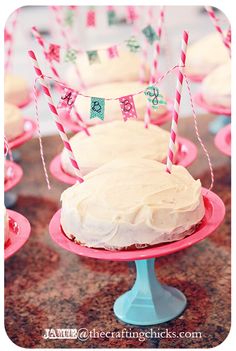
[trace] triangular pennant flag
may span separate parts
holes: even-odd
[[[76,63],[77,55],[77,50],[73,49],[68,49],[66,52],[64,60],[65,62],[69,62]]]
[[[74,10],[70,9],[68,10],[67,10],[65,15],[64,22],[66,26],[68,26],[72,27],[74,23],[74,18],[75,14]]]
[[[160,104],[161,105],[166,105],[166,101],[164,100],[162,95],[159,93],[159,89],[155,86],[153,85],[151,85],[147,87],[144,93],[146,96],[148,101],[150,102],[152,109],[157,110]]]
[[[113,47],[109,47],[107,50],[108,54],[108,57],[112,59],[113,58],[118,57],[119,55],[118,51],[117,46],[111,46]]]
[[[113,8],[111,11],[110,9],[107,13],[108,19],[108,25],[110,26],[116,24],[117,24],[117,17],[115,12]]]
[[[59,63],[60,61],[60,46],[55,44],[50,44],[49,47],[49,49],[47,53],[46,54],[48,60],[51,61],[55,60],[56,61]]]
[[[141,48],[140,45],[137,40],[133,35],[132,37],[130,37],[127,41],[126,39],[126,44],[130,51],[136,53],[134,52],[138,52],[140,49]]]
[[[95,63],[99,63],[100,61],[97,50],[90,50],[92,51],[87,51],[87,54],[90,65]]]
[[[148,42],[152,45],[158,38],[158,37],[155,31],[151,25],[147,25],[149,26],[145,27],[142,31],[146,38]]]
[[[77,93],[77,92],[69,88],[64,88],[64,94],[62,95],[57,107],[59,109],[64,109],[70,112],[74,104],[78,94]]]
[[[105,100],[104,98],[92,97],[91,96],[90,113],[90,119],[97,118],[104,120],[105,104]]]
[[[90,9],[89,11],[88,9],[86,23],[87,27],[95,27],[96,24],[95,11],[94,9]]]
[[[135,107],[134,100],[132,95],[127,95],[129,96],[124,96],[119,98],[120,105],[124,121],[127,121],[127,119],[132,118],[137,118],[136,108]]]

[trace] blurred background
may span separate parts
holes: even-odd
[[[35,77],[32,66],[27,54],[28,49],[34,49],[40,61],[41,66],[46,74],[51,75],[51,73],[45,62],[41,49],[36,42],[31,33],[31,27],[36,26],[44,38],[54,43],[63,45],[62,38],[53,13],[50,7],[42,6],[29,6],[21,8],[18,21],[14,39],[14,45],[11,71],[27,79],[32,87]],[[181,37],[183,29],[188,30],[190,44],[210,33],[215,30],[204,8],[200,6],[166,6],[165,19],[161,44],[160,71],[164,72],[173,66],[178,63],[180,48]],[[112,45],[121,42],[129,37],[132,33],[132,25],[125,23],[125,8],[121,6],[116,6],[116,11],[122,22],[117,26],[108,26],[106,12],[103,7],[96,7],[96,27],[86,28],[86,14],[89,9],[85,5],[78,8],[78,20],[73,30],[71,41],[76,48],[87,49],[91,49],[111,43]],[[44,96],[39,97],[39,107],[41,131],[43,135],[49,135],[57,132],[48,109]],[[183,92],[181,108],[181,117],[191,116],[191,110],[187,91],[184,87]],[[166,92],[169,97],[173,97],[175,86],[174,74],[166,79],[164,83]],[[35,108],[33,103],[24,109],[25,116],[33,117],[35,113]],[[148,12],[148,8],[144,6],[137,6],[136,10],[141,15],[144,22]],[[228,20],[221,11],[217,11],[217,16],[223,25],[227,26]],[[153,7],[153,24],[156,25],[160,7]],[[63,75],[68,66],[61,64],[60,71]],[[192,92],[195,93],[197,89],[197,84],[191,83]],[[149,51],[150,62],[153,54]],[[195,107],[197,112],[201,112],[200,108]],[[183,26],[183,17],[184,19],[184,29]]]

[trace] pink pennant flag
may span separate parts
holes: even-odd
[[[127,121],[127,119],[132,118],[137,118],[137,115],[135,106],[134,102],[133,95],[127,95],[129,96],[124,96],[119,98],[119,101],[123,117],[124,121]]]
[[[86,26],[89,27],[95,27],[96,24],[95,11],[92,9],[88,11],[87,14]]]
[[[49,49],[47,53],[46,54],[47,58],[49,61],[53,61],[53,60],[58,62],[59,64],[60,60],[60,45],[52,44],[50,44],[49,47]]]
[[[11,34],[6,30],[8,29],[5,29],[4,32],[4,42],[10,41],[12,38]]]
[[[66,112],[70,112],[73,106],[78,94],[75,91],[68,88],[64,88],[64,94],[61,98],[58,104],[57,109],[62,109],[68,111]]]
[[[112,59],[113,58],[118,57],[119,55],[118,51],[117,46],[111,46],[113,47],[109,47],[107,50],[108,54],[108,57]]]
[[[128,23],[132,23],[135,22],[135,21],[138,17],[135,7],[136,6],[127,6],[127,17]]]

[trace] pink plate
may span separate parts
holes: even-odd
[[[9,142],[9,147],[12,149],[16,148],[20,146],[26,142],[31,139],[35,132],[37,128],[37,126],[35,122],[32,119],[28,118],[24,118],[24,132],[20,135],[18,136],[14,139],[10,141]]]
[[[25,217],[20,214],[16,212],[11,210],[7,210],[7,214],[9,219],[9,232],[10,230],[9,236],[10,236],[4,246],[4,257],[5,261],[7,259],[16,253],[27,241],[30,235],[31,229],[30,223],[29,222]]]
[[[4,183],[4,192],[6,192],[13,188],[14,186],[18,184],[21,179],[23,174],[23,170],[22,169],[19,165],[14,162],[12,162],[7,160],[5,161],[5,165],[6,171],[8,176],[6,181]]]
[[[214,193],[203,188],[203,192],[205,208],[205,216],[195,232],[181,240],[169,243],[157,245],[158,246],[143,249],[131,250],[110,251],[102,249],[96,249],[90,248],[77,244],[65,236],[60,225],[60,214],[61,210],[58,210],[53,217],[49,225],[49,232],[53,240],[60,246],[69,251],[82,256],[106,260],[123,261],[146,259],[168,255],[189,247],[207,237],[220,225],[224,218],[225,212],[225,206],[221,199]]]
[[[196,75],[192,74],[188,74],[190,75],[187,75],[187,77],[190,81],[194,82],[199,83],[206,77],[203,75],[197,74],[199,75],[195,74]]]
[[[177,157],[175,164],[182,165],[183,167],[187,167],[193,163],[197,156],[197,148],[194,143],[193,143],[187,139],[179,137],[178,136],[179,149]],[[65,172],[61,166],[61,155],[59,154],[52,160],[49,167],[50,167],[50,171],[53,176],[58,180],[70,185],[74,185],[76,182],[76,178],[69,174]]]
[[[231,109],[220,106],[210,105],[207,104],[204,99],[201,93],[199,93],[194,96],[194,102],[199,106],[204,109],[213,114],[222,115],[228,116],[231,117]]]
[[[216,134],[215,139],[214,141],[217,148],[224,154],[228,156],[231,156],[231,124],[228,125],[224,127]]]
[[[21,102],[18,106],[19,108],[23,108],[27,106],[33,101],[34,101],[34,94],[33,89],[25,101]],[[37,89],[37,98],[40,94],[40,91],[41,90]]]

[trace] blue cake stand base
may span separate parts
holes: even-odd
[[[135,283],[131,290],[125,293],[117,299],[114,305],[114,314],[122,321],[129,324],[147,326],[161,323],[169,321],[179,316],[184,310],[186,308],[187,302],[185,295],[176,288],[160,284],[156,276],[154,267],[155,259],[149,259],[145,260],[135,260],[137,275]]]
[[[215,119],[215,120],[210,123],[209,124],[209,130],[213,135],[217,134],[217,132],[225,126],[231,123],[231,118],[230,120],[229,116],[220,115],[220,116]]]

